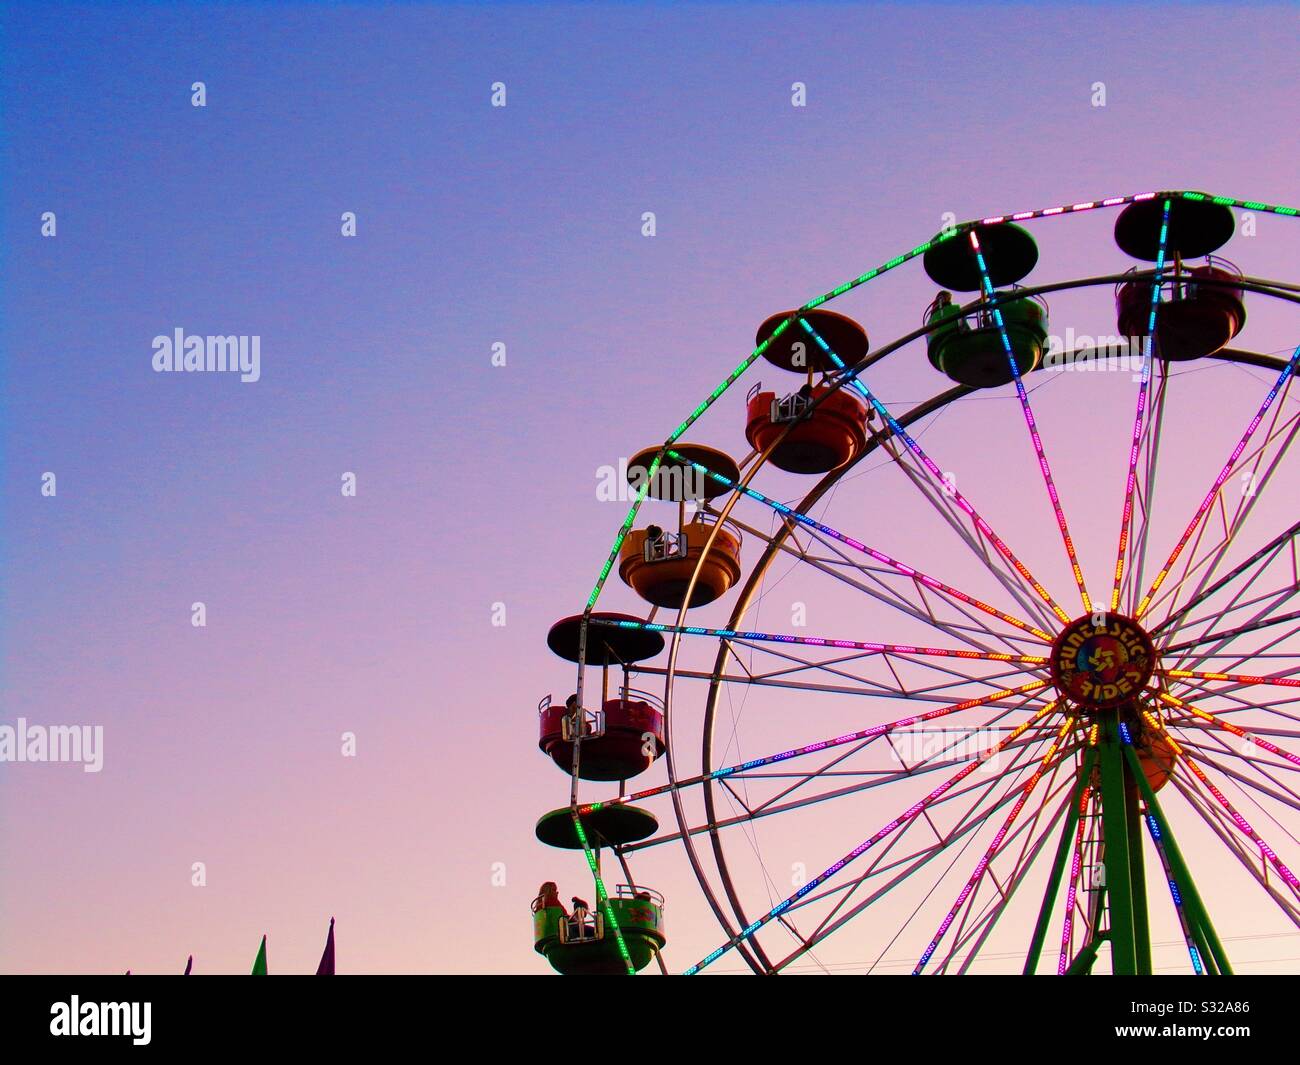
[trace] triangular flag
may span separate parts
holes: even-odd
[[[265,933],[262,938],[258,953],[254,963],[251,975],[267,975],[266,940]]]
[[[191,973],[193,958],[192,953],[188,958],[186,966],[183,975],[190,975]]]
[[[331,917],[326,944],[317,970],[316,975],[335,975],[335,959],[334,918]]]

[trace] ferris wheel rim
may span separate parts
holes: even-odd
[[[714,781],[706,779],[701,788],[708,834],[720,883],[732,907],[732,916],[743,929],[751,923],[736,890],[725,855],[725,844],[716,822]],[[783,522],[766,543],[760,560],[749,569],[727,623],[727,628],[735,629],[752,606],[752,599],[794,528],[789,522]],[[712,769],[712,746],[722,686],[721,676],[727,662],[735,653],[731,641],[719,642],[705,705],[705,716],[701,731],[701,774],[708,774]],[[880,437],[873,436],[862,454],[844,466],[827,474],[801,498],[796,509],[805,514],[850,471],[875,452],[881,441]],[[937,413],[953,403],[983,389],[960,385],[941,392],[914,406],[897,419],[906,426]],[[1220,362],[1281,370],[1289,361],[1274,355],[1226,347],[1210,356]],[[680,837],[688,848],[693,834],[685,818],[677,818]],[[669,701],[668,690],[677,680],[671,666],[664,671],[665,701]],[[884,356],[899,350],[891,344],[876,354]],[[1111,278],[1088,279],[1090,284],[1106,284]],[[700,888],[710,895],[713,887],[702,880]],[[1070,282],[1057,282],[1050,287],[1058,289],[1070,286]],[[673,633],[673,642],[681,639],[681,633]],[[775,971],[769,967],[758,971]]]

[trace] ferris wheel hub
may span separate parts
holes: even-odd
[[[1099,612],[1081,617],[1067,625],[1054,642],[1050,661],[1053,681],[1060,695],[1086,712],[1110,710],[1133,701],[1148,684],[1156,667],[1156,651],[1150,636],[1134,619],[1119,614]]]

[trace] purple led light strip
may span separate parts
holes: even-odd
[[[887,423],[895,436],[902,440],[933,479],[937,481],[988,538],[1000,554],[1007,560],[1061,621],[1068,624],[1071,619],[1010,549],[959,490],[946,479],[937,465],[858,376],[854,375],[849,379]],[[840,366],[844,365],[827,343],[804,318],[799,318],[800,325]]]
[[[1152,355],[1166,252],[1171,200],[1165,199],[1163,209],[1157,260],[1153,279],[1147,332],[1143,346],[1143,365],[1132,438],[1111,600],[1111,611],[1118,611],[1132,516],[1141,438],[1151,375]]]
[[[1092,607],[1082,571],[1036,423],[1014,352],[1012,348],[1000,307],[995,302],[991,310],[1013,377],[1015,388],[1038,460],[1040,468],[1081,597],[1085,612],[1090,612]],[[981,274],[981,282],[986,300],[993,300],[995,296],[976,230],[969,231],[970,242]],[[1068,624],[1069,619],[1059,607],[1054,607],[1062,621]]]
[[[1049,643],[1054,638],[1043,630],[1011,616],[996,608],[860,542],[788,506],[684,456],[671,450],[667,453],[674,461],[689,465],[701,473],[798,522],[867,555],[909,577],[991,615],[1023,631],[1028,632]]]
[[[915,967],[912,975],[920,975],[936,950],[958,913],[978,884],[1037,785],[1052,764],[1065,737],[1072,731],[1077,718],[1068,716],[1060,727],[1056,739],[1044,755],[1034,773],[1022,787],[1019,797],[946,916]]]
[[[1020,695],[1032,694],[1048,686],[1049,681],[1035,681],[1018,687],[1005,689],[945,707],[874,726],[769,756],[754,759],[668,784],[658,786],[610,800],[588,804],[580,807],[578,812],[583,814],[604,808],[622,805],[698,784],[778,763],[811,753],[894,732],[898,729],[948,716],[952,714]]]
[[[951,649],[847,640],[696,626],[682,626],[669,624],[593,617],[590,624],[640,631],[665,632],[758,642],[768,642],[869,651],[886,654],[958,658],[1035,665],[1044,665],[1049,661],[1048,657],[961,649]]]
[[[808,881],[796,892],[686,971],[684,975],[693,975],[751,936],[772,919],[781,915],[793,904],[860,856],[873,846],[924,811],[928,806],[973,772],[989,758],[1001,751],[1036,723],[1056,709],[1059,701],[1053,700],[1001,740],[985,755],[972,761],[960,771],[843,857],[816,877]]]
[[[1300,355],[1300,345],[1293,353],[1255,415],[1161,570],[1135,610],[1135,619],[1140,620],[1157,591],[1172,569],[1178,558],[1206,514],[1248,443],[1276,398],[1293,374]]]

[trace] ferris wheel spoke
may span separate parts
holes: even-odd
[[[1065,514],[1063,509],[1019,367],[993,286],[976,230],[972,228],[967,235],[979,269],[985,304],[989,306],[1012,373],[1017,394],[1066,552],[1085,612],[1091,612],[1092,604]],[[1071,620],[1059,607],[1052,604],[1054,611],[1062,622],[1068,624]]]
[[[947,717],[953,714],[997,703],[1006,699],[1039,691],[1048,686],[1046,682],[1037,681],[1015,688],[1004,689],[999,692],[898,719],[774,754],[757,758],[709,772],[601,802],[578,806],[578,814],[583,815],[599,809],[633,802],[787,761],[808,754],[864,740],[872,740],[910,726]],[[1029,730],[1019,726],[1014,738]],[[1037,711],[1031,723],[1044,712]]]
[[[868,686],[858,677],[855,684],[843,685],[800,680],[785,680],[775,676],[727,673],[718,674],[711,671],[678,669],[673,674],[676,679],[755,687],[771,687],[785,690],[847,695],[865,698],[896,700],[901,697],[913,701],[949,705],[952,694],[940,694],[969,685],[970,681],[966,678],[926,690],[913,690],[903,694],[894,689],[876,689]],[[666,676],[669,671],[659,667],[643,668],[639,671],[644,674]],[[1016,670],[997,675],[1003,679],[1022,674]],[[994,677],[983,678],[991,681]]]
[[[909,764],[898,756],[899,768],[831,772],[835,775],[866,777],[863,781],[791,800],[787,797],[795,788],[789,788],[783,793],[787,800],[775,806],[772,799],[751,810],[747,805],[745,814],[702,824],[688,829],[688,835],[741,826],[758,819],[790,812],[909,780],[940,770],[984,762],[983,779],[970,787],[972,791],[1015,771],[1021,751],[1042,741],[1043,737],[1035,734],[1045,728],[1054,730],[1054,726],[1041,724],[1042,710],[1037,710],[1031,720],[1011,729],[1001,745],[985,751],[978,757],[969,753],[959,753],[947,758],[940,757],[969,738],[962,735]],[[680,786],[703,783],[712,779],[763,780],[763,776],[755,776],[752,769],[737,769],[732,773],[718,771],[680,782]],[[628,845],[627,851],[643,849],[682,838],[683,832],[677,832]],[[1001,770],[988,770],[986,761],[1003,752],[1012,752],[1013,758],[1009,765]],[[835,745],[858,738],[860,745],[853,753],[861,751],[870,743],[890,734],[883,733],[863,739],[859,732],[839,738]],[[823,766],[795,776],[801,785],[824,778]],[[957,787],[933,803],[935,808],[965,796],[967,790]],[[648,795],[644,793],[579,808],[583,810],[622,804]],[[1017,708],[1008,708],[980,728],[986,728]],[[802,754],[832,746],[827,743],[800,749]],[[654,794],[681,789],[666,785],[649,791]],[[753,760],[766,763],[769,759]]]
[[[789,801],[778,806],[768,807],[754,813],[746,813],[704,822],[687,828],[627,845],[624,849],[629,853],[704,834],[745,826],[760,819],[796,811],[817,804],[844,798],[938,771],[959,766],[979,765],[964,753],[950,759],[929,761],[909,773],[901,770],[879,771],[874,774],[862,773],[872,779]],[[1014,751],[1017,746],[1039,742],[1040,737],[1035,736],[1004,748]],[[959,792],[952,797],[961,797]]]
[[[1124,584],[1123,594],[1127,605],[1126,613],[1131,613],[1142,582],[1150,538],[1151,516],[1154,506],[1160,448],[1162,441],[1170,375],[1166,363],[1157,360],[1153,365],[1157,376],[1154,398],[1148,402],[1154,408],[1150,416],[1149,428],[1143,437],[1142,455],[1143,475],[1135,487],[1134,521],[1137,533],[1129,539],[1130,562],[1123,576]]]
[[[945,479],[943,472],[879,399],[870,390],[858,375],[849,379],[851,384],[866,400],[886,423],[895,437],[902,441],[936,483],[951,487],[952,498],[1009,564],[1063,623],[1068,623],[1070,618],[1049,593],[958,489]],[[801,327],[843,369],[843,364],[820,335],[804,317],[799,319]],[[969,232],[974,240],[974,228]]]
[[[1217,495],[1214,507],[1221,515],[1222,531],[1215,543],[1197,558],[1210,523],[1201,524],[1184,562],[1182,577],[1151,600],[1150,610],[1168,602],[1172,618],[1179,597],[1185,585],[1201,571],[1192,601],[1197,601],[1227,554],[1255,506],[1300,432],[1300,411],[1278,426],[1283,409],[1280,404],[1275,410],[1268,433],[1255,449],[1245,457],[1245,464],[1252,468],[1243,470],[1244,490],[1231,520],[1227,515],[1222,492]],[[1251,558],[1257,558],[1274,546],[1282,546],[1294,533],[1294,528],[1276,539]],[[1270,447],[1284,432],[1286,437],[1269,459],[1261,474],[1261,466]]]
[[[818,887],[879,842],[913,819],[976,770],[985,759],[971,761],[958,773],[933,790],[924,798],[861,843],[837,862],[799,888],[797,892],[781,902],[686,971],[686,975],[693,975],[751,937],[754,933],[787,910],[792,904]],[[1054,700],[992,748],[990,755],[998,753],[1053,710],[1057,707]]]
[[[649,631],[679,633],[686,635],[731,639],[744,643],[765,642],[866,651],[878,655],[937,657],[1035,665],[1045,665],[1049,659],[1044,656],[1015,655],[1004,653],[858,641],[833,638],[778,634],[741,630],[674,625],[627,620],[605,621],[598,623],[620,628]]]
[[[1300,628],[1299,624],[1279,632],[1269,632],[1269,637],[1262,645],[1245,648],[1231,649],[1232,637],[1209,648],[1189,647],[1170,668],[1211,667],[1203,672],[1228,672],[1247,664],[1278,661],[1283,667],[1274,674],[1283,678],[1294,675],[1298,668],[1296,655],[1286,650],[1277,651],[1273,648],[1290,646]],[[1262,708],[1274,708],[1296,700],[1289,696],[1284,697],[1279,693],[1271,693],[1267,699],[1263,698],[1265,692],[1237,682],[1213,681],[1195,677],[1188,677],[1175,682],[1202,697],[1216,696],[1241,704],[1238,692],[1247,689],[1254,702]],[[1265,620],[1270,606],[1251,622]],[[1257,632],[1268,626],[1259,626],[1247,631]]]
[[[839,564],[856,570],[880,586],[879,592],[849,579],[859,590],[939,630],[961,638],[964,626],[941,619],[928,601],[931,594],[973,624],[975,632],[1011,646],[1017,641],[1036,640],[1050,642],[1050,633],[1038,624],[1019,625],[1011,620],[1012,633],[992,629],[963,599],[943,595],[909,568],[902,571],[895,567],[868,564],[847,551],[840,542],[811,528],[803,529],[810,540],[819,544],[834,555],[835,559],[813,555],[807,548],[797,551],[756,529],[741,526],[751,534],[770,543],[803,562],[843,581],[846,575],[834,571]],[[926,608],[922,611],[910,600],[885,583],[885,577],[903,582]],[[1049,614],[1043,624],[1052,625],[1055,619]],[[1043,609],[1029,612],[1031,617],[1047,612]],[[999,571],[994,567],[992,571],[996,577]],[[983,615],[991,616],[988,611],[983,609]]]
[[[1295,611],[1273,618],[1262,618],[1224,632],[1216,632],[1163,649],[1161,653],[1168,654],[1196,648],[1208,643],[1226,642],[1238,636],[1294,621],[1300,620],[1300,611]]]
[[[835,678],[862,685],[857,694],[936,701],[952,698],[949,693],[973,687],[1003,690],[1008,680],[1048,679],[1039,656],[985,654],[981,652],[913,656],[905,650],[907,645],[885,645],[885,650],[867,649],[821,661],[797,656],[783,648],[791,646],[778,639],[772,644],[750,643],[750,633],[739,633],[734,637],[723,634],[722,641],[733,648],[750,649],[776,661],[778,666],[763,668],[751,660],[737,681],[757,685],[772,684],[784,677],[788,686],[803,683],[788,679],[805,672],[824,672]],[[881,679],[850,671],[847,667],[857,663],[870,664],[878,662],[886,666],[889,675]],[[967,663],[1009,667],[991,672],[974,673],[956,667]],[[895,667],[896,663],[920,672],[905,683]],[[835,647],[852,646],[851,641],[838,641]],[[698,632],[691,635],[712,636],[714,632]],[[721,681],[724,676],[709,674],[710,679]],[[841,691],[853,690],[840,686]]]
[[[1300,520],[1287,529],[1209,586],[1201,590],[1183,606],[1171,614],[1161,623],[1150,630],[1150,635],[1154,638],[1162,634],[1171,626],[1175,626],[1197,607],[1239,577],[1261,562],[1266,569],[1280,551],[1289,547],[1294,554],[1296,536],[1300,531]]]
[[[1221,770],[1225,767],[1216,759],[1224,755],[1239,764],[1249,767],[1283,790],[1271,797],[1300,810],[1300,794],[1273,775],[1274,770],[1295,774],[1297,768],[1292,756],[1252,734],[1240,738],[1249,741],[1245,746],[1252,749],[1256,747],[1283,760],[1284,763],[1266,761],[1260,754],[1232,748],[1215,729],[1170,721],[1169,726],[1177,731],[1177,739],[1180,744],[1215,759],[1214,767]],[[1233,769],[1233,776],[1243,782],[1250,779]],[[1202,740],[1214,742],[1211,746]],[[1261,784],[1261,790],[1268,790]]]
[[[994,779],[963,790],[978,796],[951,828],[942,833],[934,828],[935,840],[907,854],[886,862],[889,853],[903,837],[907,829],[892,838],[884,850],[873,859],[869,867],[851,881],[800,902],[798,906],[835,895],[845,899],[874,877],[889,876],[888,880],[842,915],[832,920],[833,913],[819,925],[817,932],[808,940],[808,947],[816,946],[846,926],[900,884],[909,880],[935,859],[948,853],[953,846],[961,842],[961,846],[946,868],[937,876],[940,880],[955,864],[989,819],[1016,799],[1018,789],[1014,785],[981,810],[981,805],[990,799],[997,785],[1008,777],[1020,775],[1037,760],[1036,754],[1028,764],[1018,762],[1020,755],[1039,747],[1047,738],[1040,738],[1032,745],[1026,745],[1016,755],[1017,762]],[[776,965],[779,970],[792,962],[803,952],[799,949]],[[1027,826],[1022,824],[1013,832],[1013,837],[1020,834]],[[836,913],[843,909],[842,903],[836,906]],[[895,933],[895,940],[903,929]]]
[[[941,619],[930,603],[927,586],[914,576],[908,576],[895,569],[873,566],[860,562],[838,547],[834,540],[824,540],[814,531],[809,535],[836,555],[835,559],[819,557],[795,548],[733,518],[734,523],[745,532],[792,556],[800,563],[845,584],[885,605],[950,637],[980,650],[990,650],[990,640],[1015,650],[1022,643],[1050,642],[1050,634],[1036,626],[1014,627],[1012,632],[995,630],[982,620],[982,615],[959,600],[939,596],[941,601],[960,615],[963,621]],[[885,582],[885,577],[900,581],[913,592],[921,607]],[[841,570],[850,569],[861,575],[861,581]],[[875,588],[864,581],[874,582]]]
[[[893,732],[885,735],[891,754],[902,769],[893,774],[890,781],[907,779],[956,747],[968,746],[971,735],[988,732],[1011,713],[1023,712],[1026,706],[1006,707],[979,726],[977,732],[955,736],[951,743],[944,744],[920,758],[910,762],[903,752],[899,751],[893,740]],[[1022,744],[1013,742],[1007,749],[1014,753],[1008,767],[996,774],[986,773],[986,779],[972,786],[975,790],[987,784],[991,787],[998,780],[1016,770],[1018,761],[1022,753],[1041,738],[1033,735],[1030,740]],[[818,770],[773,796],[760,809],[786,799],[799,788],[825,775],[825,770]],[[947,760],[943,764],[947,766],[978,758],[968,748],[966,752]],[[963,789],[955,789],[937,803],[934,808],[964,796]],[[839,763],[842,758],[828,764],[827,769]],[[904,828],[894,839],[900,838],[908,829]],[[886,850],[893,846],[892,840]],[[940,833],[936,830],[935,835],[939,837]]]
[[[1230,717],[1251,716],[1252,722],[1257,715],[1265,714],[1281,718],[1289,725],[1300,724],[1300,697],[1275,698],[1267,701],[1241,699],[1232,691],[1218,691],[1192,686],[1182,692],[1182,697],[1187,702],[1212,700],[1218,715],[1226,720]],[[1287,739],[1296,738],[1299,734],[1296,729],[1252,724],[1252,729],[1256,734],[1274,736]],[[1190,685],[1202,682],[1185,682]]]
[[[1152,351],[1156,329],[1167,247],[1169,220],[1172,200],[1164,199],[1157,257],[1151,287],[1150,305],[1146,332],[1143,338],[1142,371],[1130,445],[1130,451],[1110,606],[1111,612],[1119,611],[1124,576],[1125,562],[1128,553],[1130,529],[1134,511],[1134,500],[1138,477],[1138,469],[1153,361]],[[1010,355],[1010,346],[1003,329],[1004,343]]]
[[[1279,778],[1278,773],[1295,774],[1295,767],[1286,763],[1268,762],[1262,756],[1231,749],[1221,734],[1208,730],[1185,726],[1179,729],[1179,741],[1196,755],[1201,764],[1207,766],[1231,780],[1242,798],[1253,806],[1288,838],[1291,844],[1300,846],[1300,841],[1290,829],[1278,819],[1271,807],[1266,807],[1261,801],[1261,796],[1293,810],[1300,810],[1300,797],[1294,785]],[[1192,738],[1198,731],[1201,737]]]
[[[1300,907],[1289,897],[1278,889],[1257,861],[1254,854],[1242,844],[1241,838],[1228,827],[1232,822],[1221,809],[1206,800],[1178,773],[1169,779],[1175,789],[1245,870],[1273,900],[1286,917],[1300,929]]]
[[[857,564],[846,557],[847,564],[860,570],[863,576],[877,585],[877,590],[855,581],[848,582],[876,600],[888,605],[952,638],[963,640],[975,647],[989,649],[990,642],[1015,648],[1024,643],[1046,642],[1047,630],[1032,624],[1023,629],[1015,628],[1010,632],[995,630],[987,620],[989,615],[959,600],[937,593],[928,585],[915,577]],[[902,583],[904,588],[914,593],[910,600],[886,582],[886,577]],[[960,618],[946,619],[940,616],[932,597],[941,605],[955,612]],[[804,559],[816,568],[826,570],[826,566],[811,559]]]
[[[1209,735],[1205,738],[1216,740],[1214,747],[1190,738],[1185,734],[1190,730],[1184,729],[1179,732],[1178,742],[1186,748],[1196,752],[1201,762],[1234,781],[1238,786],[1247,787],[1281,804],[1300,812],[1300,797],[1292,790],[1285,787],[1269,770],[1284,767],[1264,764],[1261,760],[1234,752],[1223,744],[1222,737]],[[1218,759],[1226,754],[1238,763],[1248,766],[1277,787],[1271,787]]]
[[[782,663],[782,667],[757,671],[752,663],[744,668],[752,684],[767,683],[808,671],[821,672],[862,685],[863,693],[890,698],[925,698],[932,701],[951,698],[950,691],[976,685],[998,690],[1010,679],[1030,676],[1046,680],[1045,672],[1035,667],[1024,667],[1014,663],[1006,670],[977,676],[950,668],[943,659],[910,659],[902,655],[881,655],[874,652],[861,652],[819,662],[801,658],[770,645],[750,644],[738,640],[726,642],[759,652]],[[945,679],[927,684],[919,683],[908,688],[898,677],[892,661],[904,662]],[[849,671],[844,666],[858,662],[874,662],[878,660],[885,663],[894,681],[893,686]]]
[[[866,545],[748,486],[715,471],[670,449],[668,453],[675,461],[683,464],[737,492],[775,510],[780,514],[864,554],[910,578],[914,578],[932,589],[998,618],[1020,630],[1033,633],[1049,643],[1051,638],[1049,634],[892,557]]]
[[[851,880],[809,895],[789,907],[791,913],[828,899],[839,899],[834,909],[820,923],[807,942],[810,947],[838,930],[899,883],[964,839],[960,854],[989,819],[1015,798],[1014,780],[1037,760],[1035,755],[1028,764],[1021,758],[1041,747],[1046,737],[1036,736],[1034,740],[1008,747],[1014,752],[1009,765],[992,777],[955,788],[932,806],[931,811],[969,799],[955,822],[943,832],[927,819],[933,839],[900,856],[890,856],[920,821],[912,821],[890,838],[862,871]],[[894,874],[904,869],[840,919],[835,917],[857,891],[873,878]],[[998,785],[1009,780],[1014,783],[996,798]],[[797,952],[780,963],[786,966],[803,952]],[[1050,726],[1050,732],[1056,732],[1056,727]]]
[[[1288,384],[1300,359],[1300,345],[1294,351],[1236,446],[1162,568],[1136,608],[1135,615],[1139,621],[1146,612],[1153,598],[1167,577],[1219,493],[1238,460],[1279,394]]]
[[[1300,896],[1300,882],[1267,842],[1236,809],[1223,793],[1208,777],[1193,758],[1174,740],[1171,745],[1179,761],[1224,809],[1237,831],[1251,840],[1259,850],[1261,855],[1276,871],[1293,892]]]
[[[959,912],[973,894],[1012,827],[1039,782],[1057,758],[1063,742],[1073,729],[1077,719],[1070,715],[1061,725],[1055,741],[1045,754],[1034,774],[1024,786],[1015,804],[987,850],[980,860],[970,879],[963,888],[913,970],[914,975],[920,975],[932,957]]]
[[[1162,652],[1165,656],[1187,652],[1182,658],[1207,657],[1212,654],[1220,658],[1222,647],[1203,652],[1198,649],[1203,643],[1212,642],[1222,636],[1225,644],[1235,638],[1268,626],[1242,627],[1258,621],[1266,620],[1273,611],[1289,602],[1295,593],[1296,587],[1289,584],[1282,588],[1255,595],[1248,599],[1242,598],[1250,586],[1239,589],[1231,601],[1218,610],[1180,626],[1185,637],[1192,631],[1201,630],[1201,638],[1189,640],[1185,638],[1176,644],[1171,641],[1179,630],[1172,630],[1167,636]],[[1223,630],[1224,624],[1231,625],[1230,616],[1239,615],[1252,610],[1256,611],[1248,622],[1237,622],[1234,628]],[[1216,632],[1205,632],[1203,627],[1215,625]],[[1279,619],[1281,623],[1294,618],[1284,617]],[[1182,667],[1185,663],[1180,660],[1176,665]]]
[[[963,958],[957,972],[963,975],[977,959],[984,945],[1023,881],[1025,873],[1036,860],[1057,826],[1065,816],[1072,800],[1073,780],[1068,778],[1061,788],[1056,781],[1058,770],[1066,763],[1062,758],[1052,766],[1052,777],[1031,819],[1016,826],[1004,842],[1004,846],[1020,843],[1020,853],[1011,867],[1000,879],[997,871],[991,864],[988,875],[994,886],[994,894],[979,913],[974,912],[974,894],[967,908],[967,916],[954,930],[952,944],[936,971],[947,973],[958,957]],[[1067,791],[1064,800],[1053,804],[1062,790]],[[1050,806],[1053,811],[1044,825],[1043,816]]]
[[[881,445],[898,468],[927,500],[953,531],[968,547],[977,561],[1003,587],[1029,619],[1040,626],[1050,627],[1056,624],[1057,617],[1039,596],[1027,594],[1032,590],[1018,572],[996,548],[990,553],[991,542],[983,533],[979,525],[972,522],[969,530],[958,516],[969,517],[955,502],[955,493],[946,480],[943,489],[937,489],[910,464],[904,461],[904,455],[912,455],[908,449],[896,447],[892,439],[886,439]]]
[[[1223,681],[1236,682],[1244,686],[1263,685],[1294,687],[1300,688],[1300,678],[1281,676],[1260,676],[1230,673],[1205,672],[1179,669],[1156,669],[1158,675],[1176,679],[1193,679],[1205,681]]]

